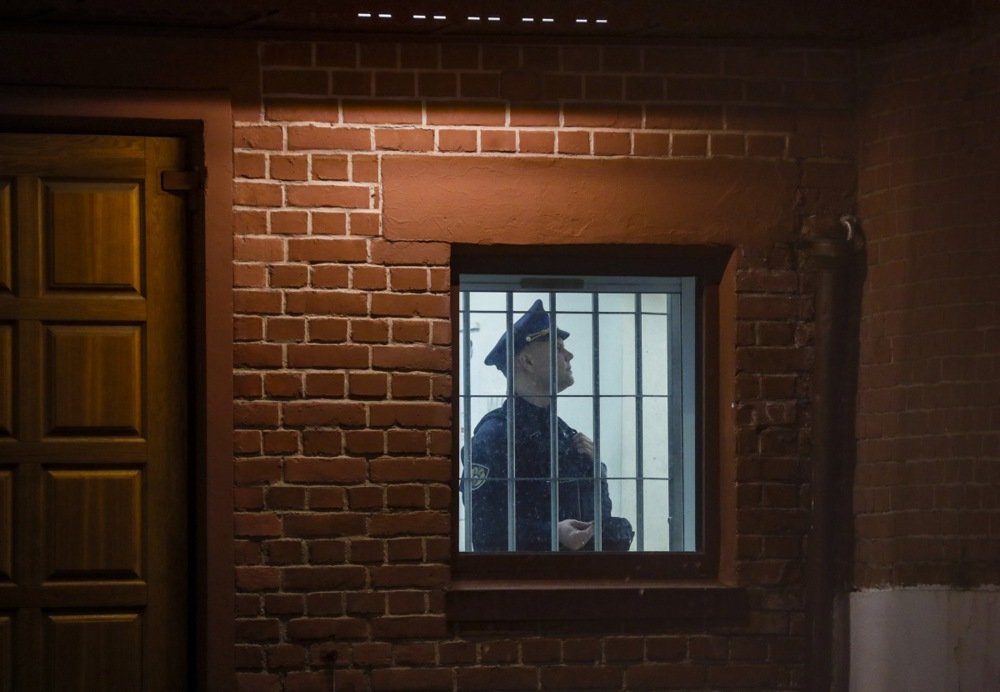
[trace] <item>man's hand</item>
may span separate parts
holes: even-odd
[[[576,551],[582,547],[593,537],[594,531],[593,522],[585,522],[574,519],[566,519],[558,522],[558,531],[560,544],[568,549]]]
[[[572,441],[573,449],[589,460],[593,460],[594,456],[594,443],[590,438],[581,432],[578,432],[573,436]]]

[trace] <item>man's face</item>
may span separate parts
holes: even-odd
[[[549,392],[550,371],[549,367],[550,357],[550,344],[548,338],[542,338],[525,346],[518,355],[524,359],[523,377],[527,377],[535,387],[537,392]],[[561,392],[573,384],[574,379],[570,362],[574,357],[572,353],[566,349],[563,339],[558,339],[556,346],[556,375],[557,391]]]

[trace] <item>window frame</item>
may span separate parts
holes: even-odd
[[[451,271],[452,280],[451,305],[453,356],[453,446],[451,527],[452,591],[489,589],[493,585],[508,589],[519,584],[530,588],[532,584],[563,585],[571,589],[597,581],[615,584],[647,585],[684,580],[706,580],[719,576],[720,535],[719,462],[720,445],[719,414],[720,313],[719,286],[733,249],[721,246],[610,245],[570,245],[488,246],[456,244],[452,246]],[[508,273],[556,276],[693,276],[696,280],[695,292],[696,420],[697,453],[695,462],[696,484],[697,550],[690,552],[567,553],[488,553],[462,552],[459,542],[458,524],[461,477],[459,419],[461,391],[459,333],[459,277],[463,274],[503,274]]]

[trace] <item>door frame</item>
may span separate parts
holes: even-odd
[[[188,145],[189,164],[207,172],[202,191],[188,193],[196,221],[189,231],[189,315],[192,339],[192,451],[195,470],[191,499],[193,518],[191,632],[191,653],[198,690],[227,691],[235,687],[235,603],[233,541],[233,484],[232,353],[233,349],[232,248],[233,112],[228,93],[196,92],[54,88],[44,89],[0,86],[0,131],[45,133],[165,136],[184,138]]]

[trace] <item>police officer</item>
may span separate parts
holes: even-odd
[[[540,300],[536,300],[529,310],[512,325],[510,342],[513,350],[513,371],[514,483],[508,483],[508,454],[509,402],[485,415],[475,428],[469,449],[463,450],[464,476],[463,490],[470,505],[472,538],[474,551],[508,551],[508,492],[511,485],[515,493],[516,551],[551,551],[551,435],[557,439],[559,487],[557,529],[560,550],[594,550],[594,446],[592,440],[558,418],[553,432],[551,416],[550,322]],[[629,549],[634,533],[627,519],[611,516],[612,506],[606,479],[606,466],[601,462],[600,500],[603,551],[623,551]],[[571,363],[573,356],[563,344],[569,333],[559,328],[556,336],[555,385],[560,392],[574,383]],[[508,339],[505,333],[486,357],[485,364],[495,366],[509,377],[507,349]]]

